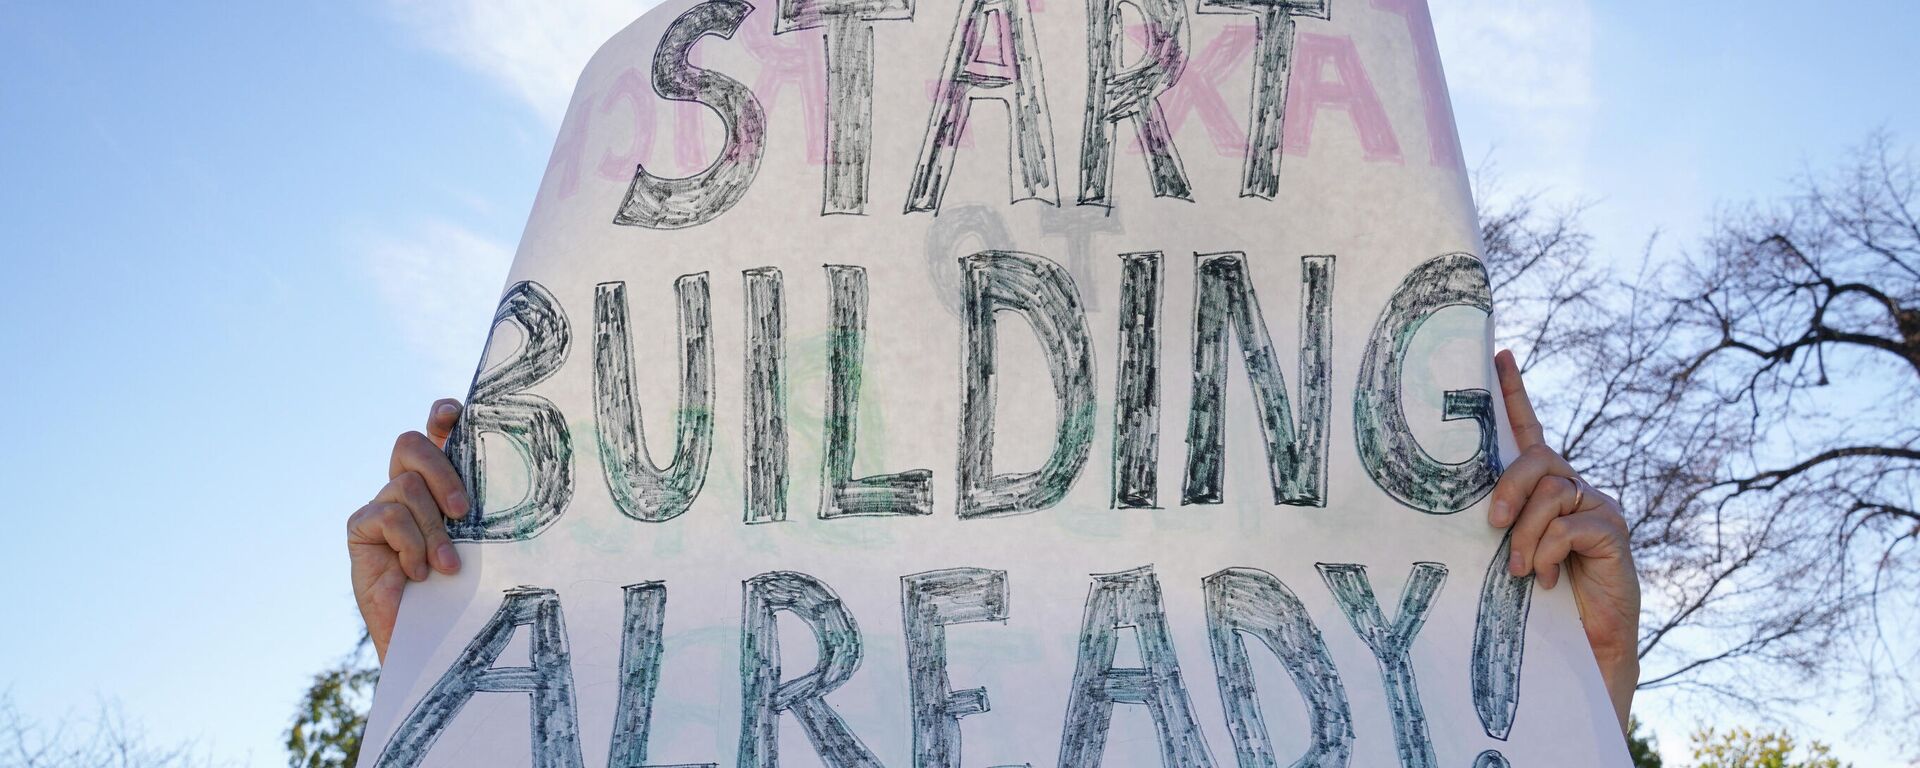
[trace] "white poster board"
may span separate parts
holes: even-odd
[[[454,527],[464,570],[408,587],[362,750],[364,765],[941,767],[1620,766],[1625,750],[1567,590],[1539,591],[1504,574],[1504,549],[1483,508],[1507,433],[1490,386],[1489,294],[1468,187],[1424,0],[672,0],[607,41],[579,79],[451,451],[482,509]]]

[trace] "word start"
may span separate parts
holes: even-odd
[[[1282,151],[1303,152],[1315,111],[1322,106],[1340,107],[1352,116],[1367,160],[1399,160],[1401,150],[1349,38],[1298,34],[1296,18],[1330,19],[1330,0],[1251,3],[1240,0],[1198,0],[1199,14],[1251,14],[1251,42],[1227,33],[1199,55],[1197,72],[1189,72],[1189,13],[1181,0],[1089,0],[1086,96],[1077,166],[1079,205],[1111,207],[1116,140],[1123,124],[1131,124],[1154,197],[1192,201],[1195,190],[1176,148],[1164,98],[1185,75],[1200,78],[1207,95],[1183,98],[1177,109],[1200,109],[1211,133],[1236,135],[1229,143],[1243,158],[1239,196],[1272,199],[1278,192]],[[599,108],[604,112],[617,99],[631,100],[637,123],[633,150],[601,159],[601,174],[632,173],[613,223],[655,229],[680,229],[710,222],[736,204],[753,184],[767,148],[767,111],[754,89],[724,73],[690,63],[692,48],[706,35],[732,39],[755,8],[743,0],[706,0],[676,17],[661,35],[651,63],[651,86],[662,98],[711,110],[723,123],[724,144],[702,171],[680,178],[650,172],[640,158],[652,145],[652,109],[637,90],[639,78],[623,77]],[[1053,123],[1030,0],[964,0],[932,90],[932,104],[907,188],[904,212],[938,213],[975,101],[998,101],[1006,106],[1011,203],[1034,199],[1057,207],[1060,197]],[[772,27],[776,37],[804,30],[824,30],[824,56],[774,45],[763,32],[743,36],[763,68],[761,87],[775,90],[781,82],[816,83],[818,75],[789,70],[812,58],[824,69],[824,117],[807,125],[823,175],[821,214],[865,214],[869,205],[876,25],[914,21],[914,0],[778,0]],[[1424,5],[1400,0],[1372,0],[1375,7],[1407,17],[1435,165],[1457,163],[1459,152]],[[1251,96],[1243,130],[1226,124],[1214,68],[1251,50]],[[563,195],[571,192],[578,174],[586,117],[584,110],[562,136],[555,156]],[[1295,53],[1304,53],[1309,103],[1302,110],[1298,136],[1286,127]],[[1136,39],[1141,49],[1131,64],[1122,60],[1122,40]],[[1339,80],[1322,82],[1320,68],[1331,67]],[[1123,18],[1122,6],[1138,10],[1137,18]]]

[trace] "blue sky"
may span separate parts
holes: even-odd
[[[341,541],[344,517],[379,487],[392,435],[416,427],[433,397],[462,392],[577,69],[599,41],[637,14],[646,3],[447,0],[302,3],[0,3],[0,227],[8,300],[0,304],[0,394],[10,406],[9,439],[0,443],[0,478],[11,500],[0,564],[15,607],[0,633],[0,684],[23,710],[51,720],[113,699],[157,740],[197,739],[217,756],[248,764],[284,764],[279,736],[309,675],[350,648],[358,632]],[[1684,244],[1719,203],[1775,193],[1802,163],[1821,163],[1878,126],[1909,143],[1920,138],[1920,105],[1912,96],[1920,6],[1885,0],[1811,6],[1803,2],[1600,3],[1587,0],[1433,0],[1469,162],[1493,153],[1508,188],[1590,200],[1601,248],[1631,255],[1654,229]],[[1653,700],[1642,708],[1676,747],[1693,721]],[[1815,711],[1813,727],[1830,741],[1849,742],[1847,727]],[[1861,749],[1845,751],[1860,767],[1893,765]]]

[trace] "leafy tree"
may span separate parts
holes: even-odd
[[[333,667],[316,674],[286,734],[290,768],[351,768],[356,764],[373,689],[379,674],[378,666],[369,660],[370,638],[364,633],[355,649]]]
[[[1842,763],[1831,755],[1829,747],[1817,741],[1809,743],[1804,757],[1796,757],[1797,745],[1794,739],[1782,731],[1755,732],[1743,727],[1721,732],[1706,728],[1695,732],[1692,737],[1695,768],[1842,768]]]
[[[1637,717],[1632,717],[1630,723],[1627,738],[1629,753],[1634,768],[1663,768],[1662,759],[1659,754],[1657,742],[1651,734],[1643,733],[1641,729],[1642,723]]]

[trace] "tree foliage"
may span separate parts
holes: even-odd
[[[378,679],[379,669],[368,657],[369,638],[363,635],[355,650],[339,661],[335,666],[317,673],[303,697],[299,708],[285,735],[291,768],[351,768],[356,765],[373,689]]]
[[[1658,744],[1653,736],[1642,731],[1643,724],[1638,717],[1632,717],[1629,722],[1627,737],[1627,744],[1630,758],[1634,768],[1663,768],[1663,762],[1658,750]]]
[[[1734,728],[1721,733],[1709,728],[1696,731],[1692,737],[1695,768],[1842,768],[1842,763],[1831,754],[1828,746],[1816,741],[1809,743],[1804,756],[1798,755],[1798,743],[1783,731],[1755,732],[1745,728]]]

